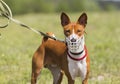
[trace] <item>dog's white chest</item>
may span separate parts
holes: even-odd
[[[87,72],[87,68],[86,59],[85,57],[84,59],[80,61],[76,61],[71,59],[68,57],[68,63],[69,71],[73,80],[75,80],[76,77],[81,77],[83,81],[84,77],[85,78]]]

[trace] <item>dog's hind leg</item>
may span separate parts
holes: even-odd
[[[38,75],[39,75],[44,65],[44,49],[41,45],[39,49],[38,47],[38,49],[35,53],[32,60],[32,71],[31,80],[31,84],[36,84]]]
[[[31,82],[31,84],[36,84],[37,80],[37,78],[41,70],[37,70],[39,71],[32,71]]]
[[[32,65],[32,69],[31,80],[31,84],[36,84],[37,80],[38,77],[43,67],[42,65],[38,67],[39,66]]]
[[[53,78],[53,84],[61,84],[63,76],[63,72],[61,71],[60,67],[59,67],[56,65],[50,65],[46,67],[51,71]]]

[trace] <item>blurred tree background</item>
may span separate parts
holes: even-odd
[[[55,12],[59,12],[63,11],[72,12],[87,11],[91,11],[106,10],[115,10],[120,8],[120,1],[118,0],[4,0],[10,7],[14,14],[22,14],[34,12],[34,13],[43,12],[48,13]]]

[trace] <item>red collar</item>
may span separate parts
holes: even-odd
[[[83,60],[87,55],[88,54],[86,46],[84,46],[85,54],[85,55],[79,58],[75,58],[71,56],[70,55],[68,52],[67,50],[67,55],[73,60],[78,61]]]

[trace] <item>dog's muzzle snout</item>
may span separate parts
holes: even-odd
[[[72,38],[73,39],[66,38],[66,42],[69,50],[72,52],[76,52],[79,48],[81,44],[81,40],[83,39],[79,38],[78,39]]]
[[[73,48],[74,45],[76,45],[76,40],[77,39],[73,38],[70,40],[71,42],[70,46],[71,44]]]
[[[77,39],[73,38],[72,37],[71,42],[76,42],[76,40]]]

